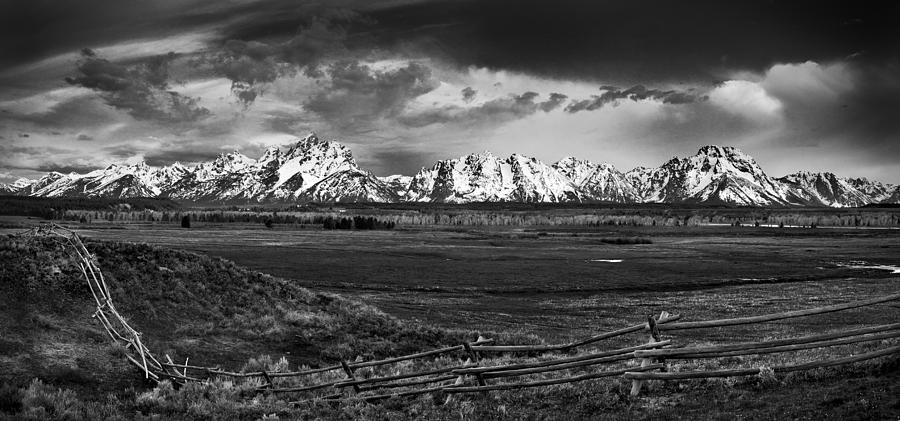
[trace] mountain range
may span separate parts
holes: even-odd
[[[401,175],[379,177],[359,167],[347,147],[337,142],[320,139],[311,133],[286,149],[271,147],[255,160],[236,152],[223,154],[212,160],[189,167],[177,163],[164,167],[152,167],[144,163],[125,165],[116,164],[84,174],[51,172],[36,180],[21,179],[0,188],[2,194],[44,197],[155,197],[204,202],[253,203],[284,202],[431,202],[454,203],[487,202],[554,202],[675,203],[720,204],[746,206],[814,206],[851,207],[877,203],[900,203],[900,187],[860,178],[840,178],[831,173],[799,172],[779,178],[769,177],[752,157],[733,147],[704,146],[693,156],[672,159],[655,168],[640,167],[623,173],[611,165],[568,157],[550,165],[533,158],[517,154],[504,158],[486,152],[440,161],[410,177]]]

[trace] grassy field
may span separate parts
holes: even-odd
[[[443,344],[481,333],[507,342],[560,342],[638,323],[661,311],[681,314],[688,320],[735,317],[806,308],[875,297],[900,291],[897,273],[865,266],[900,266],[900,230],[731,227],[542,227],[523,229],[484,229],[421,227],[382,231],[330,231],[234,224],[197,224],[189,230],[150,224],[81,225],[79,233],[94,240],[141,242],[148,246],[102,247],[101,266],[113,265],[113,278],[130,284],[120,292],[123,314],[131,312],[156,345],[181,357],[200,353],[236,369],[254,355],[287,356],[292,366],[331,361],[336,357],[391,355]],[[405,401],[398,398],[373,407],[357,401],[338,407],[287,408],[278,402],[214,404],[199,397],[226,393],[221,385],[179,392],[133,390],[109,411],[137,410],[142,414],[189,418],[191,404],[203,405],[207,418],[256,419],[270,411],[283,417],[513,419],[529,418],[702,419],[764,418],[837,419],[893,419],[900,415],[900,360],[894,358],[842,368],[787,376],[774,381],[758,378],[664,383],[637,399],[627,396],[628,383],[620,380],[472,396],[446,406],[426,397]],[[802,335],[896,321],[900,311],[895,304],[758,325],[679,332],[666,336],[680,345],[724,343]],[[19,315],[4,313],[3,326],[12,326],[20,315],[30,321],[18,331],[18,338],[0,344],[23,356],[46,339],[79,333],[61,322],[67,317],[86,319],[79,329],[90,329],[88,313],[52,313],[46,320],[31,314],[40,309],[35,298],[19,304]],[[879,344],[805,351],[794,355],[738,358],[726,366],[772,365],[847,355]],[[39,371],[40,359],[26,366],[17,382],[23,393],[51,394],[55,386],[76,387],[63,381],[73,374]],[[179,285],[167,291],[168,277],[156,274],[144,282],[134,282],[162,259],[176,259]],[[331,306],[315,297],[324,291],[377,307],[388,314],[360,312],[352,300]],[[315,347],[294,342],[297,334],[316,328],[325,334]],[[632,335],[604,343],[603,347],[628,346],[646,340]],[[30,374],[54,386],[22,384]],[[292,291],[301,301],[283,299],[284,291]],[[170,246],[199,254],[168,253]],[[33,351],[48,358],[63,351]],[[32,331],[50,331],[27,341]],[[710,367],[687,362],[684,369]],[[203,311],[189,309],[199,299]],[[6,220],[7,226],[30,222]],[[239,266],[205,256],[221,257]]]
[[[627,227],[516,229],[448,229],[439,227],[377,231],[342,231],[267,229],[259,225],[204,225],[186,230],[164,225],[127,224],[123,229],[86,229],[81,232],[88,237],[116,241],[138,241],[218,256],[261,272],[294,280],[301,286],[358,298],[402,319],[418,319],[440,327],[491,330],[517,329],[552,339],[584,335],[620,322],[625,315],[639,321],[645,313],[666,310],[701,320],[710,309],[721,315],[751,309],[778,311],[782,304],[815,306],[823,296],[839,297],[878,293],[892,288],[896,276],[885,270],[848,268],[841,266],[853,262],[900,266],[900,230],[697,227]],[[690,307],[693,297],[720,296],[722,308]],[[649,239],[652,244],[610,244],[610,239]],[[735,306],[746,299],[753,307]]]

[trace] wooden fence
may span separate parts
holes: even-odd
[[[780,373],[842,365],[900,353],[900,346],[888,346],[877,350],[835,359],[780,366],[685,372],[669,370],[667,362],[675,360],[697,360],[788,352],[884,340],[900,337],[900,322],[836,332],[784,339],[700,347],[673,347],[673,339],[661,340],[661,332],[669,332],[762,323],[824,314],[900,300],[900,293],[871,299],[815,308],[739,318],[700,321],[680,322],[681,317],[663,312],[658,317],[648,316],[646,322],[567,343],[544,345],[498,345],[494,340],[479,336],[475,341],[407,355],[372,361],[341,361],[329,366],[290,372],[231,372],[219,368],[175,363],[166,355],[166,362],[161,362],[141,343],[140,336],[115,310],[99,266],[75,232],[54,225],[29,230],[27,235],[60,238],[80,259],[80,267],[97,304],[95,315],[114,342],[124,346],[127,359],[141,370],[146,378],[156,382],[166,378],[175,383],[199,382],[221,377],[257,382],[255,393],[290,394],[306,399],[297,402],[341,399],[355,396],[370,401],[394,397],[436,393],[455,394],[538,387],[612,377],[623,377],[632,381],[631,395],[638,395],[647,380],[672,380],[755,375],[767,370]],[[641,332],[647,334],[647,342],[624,348],[598,350],[597,343],[608,339]],[[597,371],[533,380],[524,377],[574,369],[593,369]],[[525,355],[543,355],[549,359],[535,361],[524,357],[514,361],[497,362],[496,354]],[[426,368],[403,373],[397,364],[418,362]],[[374,368],[394,367],[393,374],[376,375]],[[578,349],[584,352],[573,356],[568,354]]]

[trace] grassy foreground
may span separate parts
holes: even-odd
[[[144,383],[91,318],[93,305],[74,261],[54,241],[29,242],[6,236],[0,245],[0,419],[552,419],[733,419],[737,417],[755,419],[896,419],[900,411],[900,359],[890,358],[843,367],[788,375],[660,383],[638,398],[627,395],[631,383],[617,378],[551,387],[460,396],[447,403],[445,396],[429,395],[409,399],[393,398],[374,405],[351,399],[338,404],[322,402],[289,405],[296,397],[246,394],[254,385],[219,381],[174,389],[168,382],[155,386]],[[177,362],[189,357],[192,364],[215,365],[237,370],[291,370],[345,359],[386,357],[474,339],[475,332],[431,328],[394,319],[363,303],[298,287],[296,283],[239,267],[228,261],[153,246],[106,242],[87,242],[104,269],[118,308],[143,335],[147,345],[161,356],[169,353]],[[519,333],[513,336],[494,332],[489,334],[504,343],[534,342],[540,339]],[[734,361],[730,363],[776,364],[786,362],[775,356]],[[823,358],[827,351],[804,353],[803,358]],[[878,343],[834,351],[840,353],[863,350]],[[697,369],[696,363],[685,363],[684,369]]]

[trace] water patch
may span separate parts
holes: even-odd
[[[888,265],[882,265],[874,264],[864,261],[852,261],[847,263],[836,263],[837,266],[842,267],[853,269],[867,269],[884,270],[889,271],[893,274],[900,274],[900,266]]]
[[[597,262],[616,263],[620,263],[624,261],[621,259],[592,259],[591,262]]]

